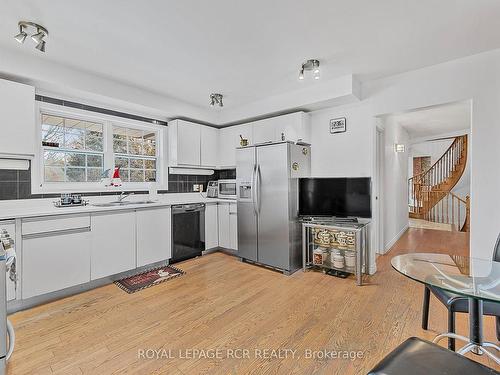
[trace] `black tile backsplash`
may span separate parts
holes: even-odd
[[[0,170],[0,200],[39,198],[48,198],[59,197],[61,194],[31,194],[31,174],[30,170],[25,171],[9,170]],[[193,184],[203,184],[203,191],[206,191],[208,182],[220,179],[232,179],[236,178],[236,169],[217,170],[213,175],[179,175],[169,174],[168,190],[160,190],[159,193],[180,193],[193,192]],[[83,196],[100,195],[115,195],[121,193],[114,191],[107,191],[99,193],[84,193]],[[145,194],[148,192],[142,191],[136,191],[135,194]]]

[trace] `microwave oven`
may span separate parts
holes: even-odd
[[[219,180],[218,183],[218,198],[227,199],[236,199],[236,179],[228,179],[226,180]]]

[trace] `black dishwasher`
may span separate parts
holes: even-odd
[[[202,253],[205,249],[205,204],[199,203],[198,204],[172,205],[172,254],[171,263],[177,262],[202,255]]]

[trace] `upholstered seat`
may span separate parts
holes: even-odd
[[[410,337],[390,353],[369,372],[369,375],[461,375],[465,374],[487,375],[500,374],[495,370],[487,367],[454,352],[432,343],[415,337]]]

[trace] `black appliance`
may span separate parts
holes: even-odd
[[[202,202],[198,204],[172,205],[172,257],[170,263],[174,263],[202,255],[202,253],[205,249],[204,230],[205,232],[205,206]]]
[[[299,215],[302,216],[354,217],[371,218],[371,178],[301,178],[299,181]]]

